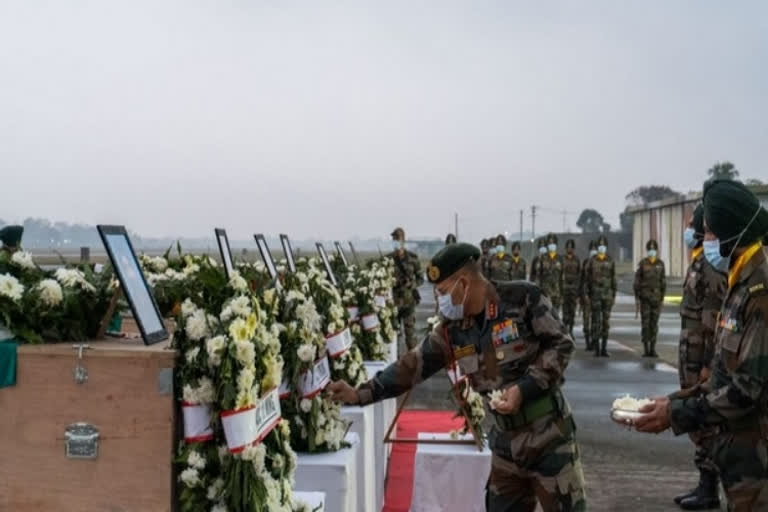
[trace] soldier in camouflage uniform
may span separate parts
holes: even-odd
[[[581,262],[575,254],[575,242],[572,238],[566,241],[566,255],[563,259],[563,321],[571,337],[573,338],[573,327],[574,327],[577,302],[579,298],[581,275]]]
[[[513,262],[512,256],[506,252],[506,238],[502,235],[498,235],[495,240],[495,253],[488,259],[488,278],[494,281],[508,281],[512,279],[511,274],[511,270]]]
[[[714,353],[714,333],[717,315],[724,298],[726,283],[725,275],[715,270],[706,260],[703,253],[702,242],[704,237],[703,206],[699,203],[684,235],[684,242],[691,251],[691,263],[688,269],[683,286],[683,296],[680,310],[681,320],[681,330],[679,348],[679,373],[681,390],[692,389],[707,380],[711,372],[711,364]],[[696,447],[694,462],[700,473],[699,484],[695,489],[675,497],[674,501],[685,510],[699,510],[719,507],[718,486],[718,471],[712,459],[711,442],[714,432],[709,430],[694,432],[689,434]]]
[[[655,348],[658,330],[658,323],[666,289],[666,274],[664,262],[657,257],[658,245],[655,240],[649,240],[646,245],[647,255],[639,264],[635,274],[634,285],[635,300],[640,306],[642,329],[642,340],[644,348],[643,357],[658,357]]]
[[[512,262],[510,272],[510,278],[513,280],[526,280],[527,276],[526,263],[525,259],[520,256],[521,245],[519,241],[513,242],[511,247],[512,251]]]
[[[591,332],[591,306],[585,282],[586,269],[589,262],[593,257],[597,255],[597,242],[592,239],[589,243],[589,254],[582,263],[580,276],[579,295],[582,313],[583,327],[583,333],[585,340],[585,347],[587,351],[594,350],[590,334]]]
[[[405,333],[406,344],[409,349],[413,348],[416,342],[415,333],[415,310],[420,301],[418,288],[424,281],[423,275],[418,256],[414,253],[406,250],[404,245],[405,241],[405,234],[403,229],[398,227],[391,234],[393,241],[393,252],[388,255],[395,262],[395,285],[393,290],[394,302],[398,310],[398,323],[402,322]]]
[[[479,262],[484,276],[488,277],[488,263],[491,257],[490,250],[490,241],[487,239],[483,239],[480,243],[481,252],[481,256]]]
[[[559,314],[563,295],[563,257],[557,253],[557,237],[553,234],[549,234],[547,238],[547,253],[539,259],[538,282],[543,292],[552,302],[555,313]]]
[[[545,238],[541,238],[537,240],[537,255],[533,259],[531,264],[530,277],[530,281],[540,285],[540,278],[541,258],[545,256],[547,252],[546,243]]]
[[[703,204],[705,228],[704,253],[709,263],[728,272],[726,296],[720,310],[715,332],[715,351],[711,377],[695,391],[654,399],[654,403],[641,409],[645,415],[634,421],[638,431],[657,433],[671,427],[676,435],[710,429],[714,432],[711,452],[728,499],[728,510],[732,512],[768,511],[768,363],[768,254],[760,241],[768,230],[768,211],[761,207],[757,198],[741,183],[729,180],[713,180],[705,185]]]
[[[590,302],[591,310],[591,333],[595,356],[608,357],[607,348],[607,342],[610,326],[610,315],[615,299],[617,288],[615,273],[615,264],[607,252],[607,238],[601,234],[598,240],[598,254],[589,260],[585,273],[585,289]]]
[[[571,410],[561,390],[563,375],[573,350],[573,343],[558,318],[552,313],[550,302],[537,286],[525,281],[503,282],[496,289],[483,277],[475,260],[481,255],[477,249],[466,244],[448,246],[436,255],[428,268],[428,279],[439,288],[442,320],[414,351],[409,352],[356,390],[340,380],[328,387],[335,399],[348,403],[363,405],[398,396],[445,367],[457,363],[464,374],[469,376],[473,388],[484,396],[488,413],[494,421],[488,440],[493,456],[485,510],[492,512],[533,512],[538,501],[545,512],[586,510],[583,475]],[[488,406],[488,392],[503,389],[502,401],[493,412]]]

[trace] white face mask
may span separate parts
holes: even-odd
[[[546,254],[547,250],[547,248],[543,246],[539,248],[539,253],[543,255],[544,254]]]
[[[403,244],[402,243],[401,241],[397,240],[393,240],[392,243],[392,247],[393,251],[397,251],[401,249]]]
[[[598,253],[601,254],[606,254],[607,250],[607,246],[603,245],[599,245],[601,246],[598,246]]]
[[[452,302],[452,293],[459,281],[458,280],[447,294],[438,294],[438,305],[440,313],[447,319],[452,320],[460,320],[464,318],[464,303],[466,299],[469,289],[468,285],[465,289],[465,293],[461,303],[457,305]]]
[[[555,244],[549,244],[547,248],[548,248],[548,251],[553,253],[557,251],[557,245]]]
[[[648,256],[651,258],[656,258],[657,254],[657,251],[653,249],[649,249],[651,250],[648,250]]]
[[[596,255],[597,255],[597,250],[593,249],[589,251],[590,258],[591,257],[592,257]]]

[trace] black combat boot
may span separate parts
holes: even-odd
[[[648,342],[644,341],[643,340],[643,345],[644,349],[642,357],[648,357],[650,352],[649,353]]]
[[[701,477],[700,484],[695,494],[682,500],[679,505],[684,510],[700,510],[719,509],[720,505],[718,483],[718,478],[716,473],[709,471],[701,471]]]
[[[594,339],[592,340],[592,344],[594,351],[594,356],[596,357],[600,357],[600,344],[599,339]]]
[[[655,352],[656,341],[655,339],[650,342],[650,346],[649,357],[658,358],[658,355],[656,351]]]
[[[702,487],[702,483],[704,478],[703,474],[703,470],[700,470],[700,474],[699,481],[696,487],[690,490],[685,493],[675,496],[673,500],[675,504],[680,505],[682,501],[686,499],[694,496],[698,494],[700,488]]]
[[[585,333],[584,335],[585,339],[586,346],[585,350],[589,351],[593,349],[590,339],[590,335]]]
[[[600,352],[600,356],[605,357],[610,357],[608,353],[606,348],[607,346],[607,338],[603,338],[602,341],[602,346]],[[597,344],[596,342],[596,346],[597,348]]]

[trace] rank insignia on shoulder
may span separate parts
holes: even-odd
[[[749,288],[748,290],[750,294],[753,294],[759,291],[762,291],[766,289],[764,283],[759,283]]]

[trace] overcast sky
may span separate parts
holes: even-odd
[[[305,2],[123,0],[119,1],[0,1],[0,219],[16,222],[28,216],[91,223],[121,223],[144,235],[199,236],[223,225],[237,239],[255,232],[288,233],[297,238],[387,235],[395,225],[403,225],[412,236],[444,236],[459,211],[461,237],[473,240],[492,232],[519,230],[519,209],[525,209],[527,230],[531,204],[576,212],[594,206],[615,226],[627,192],[641,184],[666,184],[683,191],[699,189],[708,167],[717,160],[731,159],[746,177],[768,178],[768,1],[682,1],[464,2],[439,1]],[[562,229],[562,215],[541,212],[536,231]]]

